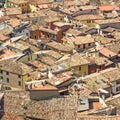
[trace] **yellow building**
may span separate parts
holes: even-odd
[[[29,5],[30,11],[32,12],[36,12],[37,10],[36,4],[30,2]]]
[[[88,68],[89,60],[88,62],[85,58],[81,57],[78,53],[75,53],[75,54],[71,56],[69,64],[69,67],[77,74],[81,76],[89,75],[88,74]]]
[[[18,62],[17,62],[13,60],[8,59],[6,60],[0,61],[0,78],[3,84],[4,83],[6,85],[11,87],[12,88],[25,89],[25,82],[27,82],[35,79],[36,73],[36,71],[35,71],[30,67],[25,64]]]
[[[23,13],[29,12],[29,5],[27,0],[8,0],[7,5],[10,7],[20,7],[21,8]]]

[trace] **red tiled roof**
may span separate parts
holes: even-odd
[[[38,5],[43,4],[47,4],[53,2],[52,0],[29,0],[30,3],[37,4]]]
[[[15,54],[15,53],[8,49],[5,49],[3,54],[0,55],[0,58],[4,58],[8,57],[16,55]]]
[[[101,54],[108,58],[110,58],[116,56],[117,56],[117,54],[113,52],[106,48],[102,48],[100,51]]]
[[[10,38],[2,34],[0,34],[0,41],[4,42],[5,41]]]
[[[11,19],[7,16],[4,16],[0,18],[0,23],[5,22],[5,21]]]
[[[55,87],[50,85],[46,85],[38,87],[31,89],[34,90],[43,90],[41,91],[46,90],[59,90]]]
[[[23,118],[13,114],[9,113],[5,113],[3,117],[2,116],[1,120],[25,120]]]
[[[119,10],[119,7],[115,5],[103,5],[105,6],[100,6],[99,9],[101,11],[108,11],[115,10]]]

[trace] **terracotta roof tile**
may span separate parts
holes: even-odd
[[[14,52],[8,49],[5,49],[3,52],[3,54],[0,54],[0,59],[3,58],[5,58],[9,56],[10,58],[10,56],[14,56],[16,54]]]
[[[100,6],[99,9],[101,11],[110,11],[115,10],[119,10],[119,7],[116,5],[102,5],[104,6]]]
[[[25,120],[23,118],[14,114],[9,113],[5,113],[1,120]]]
[[[7,23],[13,27],[17,27],[18,26],[21,24],[21,21],[17,19],[9,19],[11,20],[7,20]]]
[[[29,0],[30,3],[39,5],[42,4],[48,4],[53,2],[53,0]]]
[[[75,43],[74,41],[75,45],[87,44],[90,43],[94,43],[95,42],[93,38],[91,36],[87,35],[88,36],[79,36],[73,39],[75,39]]]
[[[9,39],[10,38],[2,34],[0,34],[0,41],[4,42],[5,41]]]
[[[32,67],[27,66],[27,65],[20,62],[17,62],[11,59],[6,59],[1,61],[0,62],[0,69],[6,71],[16,74],[22,75],[27,74],[33,71],[31,68]]]
[[[77,20],[82,20],[80,21],[87,20],[99,20],[104,19],[104,17],[99,15],[81,15],[74,18]]]
[[[117,54],[106,48],[102,48],[100,51],[101,54],[108,58],[110,58],[116,56],[117,56]]]
[[[16,7],[14,8],[6,8],[5,11],[8,16],[11,15],[15,15],[22,14],[22,9],[20,7]],[[13,13],[13,11],[14,11],[14,12]]]
[[[10,0],[8,1],[16,4],[27,3],[27,0]]]
[[[50,85],[46,84],[48,85],[42,86],[39,87],[39,86],[35,88],[30,89],[33,90],[59,90],[57,88],[51,85]]]

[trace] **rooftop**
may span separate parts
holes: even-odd
[[[3,53],[0,54],[0,59],[1,59],[5,58],[9,56],[10,57],[15,55],[16,54],[12,51],[8,49],[3,50]]]
[[[106,44],[111,43],[114,39],[101,36],[102,35],[98,35],[94,36],[96,42],[98,42],[102,44]]]
[[[17,15],[22,14],[22,9],[19,7],[15,7],[13,8],[6,8],[5,11],[8,16],[11,15]],[[13,11],[14,11],[14,12],[13,13]]]
[[[53,2],[53,0],[29,0],[30,3],[38,5],[43,4],[48,4]]]
[[[69,25],[73,25],[71,23],[61,22],[54,22],[54,25],[60,27],[66,26]]]
[[[66,44],[64,45],[60,43],[56,42],[50,42],[46,44],[47,46],[55,49],[62,52],[72,52],[73,48],[70,46]]]
[[[12,27],[16,27],[20,25],[21,23],[21,21],[19,19],[13,18],[9,20],[7,20],[7,24],[11,25]]]
[[[11,29],[8,27],[5,28],[0,30],[0,34],[5,35],[10,35],[8,34],[12,33],[12,29]]]
[[[35,87],[30,90],[34,91],[32,90],[36,91],[40,90],[41,91],[48,91],[52,90],[52,91],[56,90],[54,91],[59,90],[57,88],[51,85],[47,84],[45,85],[43,85]]]
[[[78,54],[79,53],[76,53],[69,58],[69,62],[68,65],[69,63],[71,67],[83,65],[88,64],[90,62],[86,59],[85,59]]]
[[[9,113],[5,113],[1,119],[2,120],[13,120],[11,119],[18,120],[23,120],[25,119],[21,117],[14,114]]]
[[[116,5],[103,5],[99,7],[99,10],[102,11],[106,11],[119,10],[119,7]]]
[[[104,17],[99,15],[81,15],[74,18],[74,19],[82,21],[85,20],[99,20],[104,19]]]
[[[81,32],[75,29],[70,29],[72,28],[69,29],[64,33],[69,36],[70,35],[76,36],[80,35]]]
[[[119,23],[120,22],[119,19],[106,19],[104,20],[95,20],[95,23],[100,24],[108,24],[115,23]]]
[[[36,67],[36,68],[38,71],[47,70],[48,67],[49,66],[43,63],[38,60],[34,60],[34,61],[29,62],[30,67],[31,65],[35,67]]]
[[[17,43],[11,43],[7,46],[18,49],[19,50],[23,51],[29,48],[29,46],[21,44],[16,42]]]
[[[60,18],[55,16],[50,16],[44,20],[46,21],[44,22],[50,23],[51,22],[55,22],[60,20]]]
[[[41,58],[40,56],[40,61],[45,64],[50,66],[55,64],[55,61],[57,61],[52,58],[48,56],[42,56]]]
[[[117,54],[108,49],[104,47],[104,49],[103,47],[100,51],[101,54],[108,58],[114,57],[118,55]]]
[[[56,59],[59,59],[63,56],[58,52],[53,51],[55,50],[49,50],[49,51],[45,53],[50,56],[51,56]]]
[[[57,35],[58,31],[47,28],[43,27],[39,27],[39,30],[45,32],[55,35]]]
[[[27,0],[10,0],[8,1],[16,4],[20,4],[27,3]]]
[[[0,41],[3,42],[4,42],[10,38],[2,34],[0,34]]]
[[[70,71],[65,71],[61,73],[60,73],[55,76],[51,77],[52,78],[45,80],[51,84],[55,85],[53,86],[57,86],[61,85],[61,84],[71,80],[73,78],[72,75],[73,73]]]
[[[73,39],[75,39],[75,43],[74,41],[75,45],[78,45],[90,43],[94,43],[95,42],[93,38],[91,36],[87,35],[88,36],[79,36]]]
[[[85,10],[90,10],[97,9],[97,6],[87,5],[83,6],[81,6],[80,9]]]
[[[14,61],[15,60],[9,59],[4,60],[0,61],[0,70],[6,71],[9,72],[16,74],[21,75],[27,74],[33,71],[34,70],[30,69],[32,68],[22,63]]]

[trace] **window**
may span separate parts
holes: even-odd
[[[117,79],[116,84],[120,84],[120,80],[118,80]]]
[[[27,37],[29,34],[30,33],[26,33]]]
[[[3,76],[0,77],[2,80],[3,78]]]
[[[9,72],[6,72],[6,75],[9,75]]]
[[[28,55],[28,61],[30,61],[30,57]]]
[[[85,105],[85,103],[81,98],[79,102],[80,102],[80,105]]]
[[[6,79],[9,84],[9,78]]]
[[[81,70],[81,66],[79,66],[79,72]]]
[[[0,71],[1,75],[3,72],[1,69]]]
[[[89,43],[88,46],[91,46],[91,43]]]
[[[83,44],[83,48],[85,49],[85,44]]]
[[[80,45],[78,45],[78,48],[80,48]]]
[[[18,78],[21,78],[20,74],[19,76],[18,74]]]
[[[50,37],[49,33],[48,36],[47,34],[48,38]]]
[[[84,72],[84,75],[86,75],[86,72]]]
[[[91,20],[87,20],[87,23],[91,23]]]
[[[18,85],[21,86],[21,81],[20,82],[19,80]]]
[[[116,88],[116,92],[120,91],[120,86]]]

